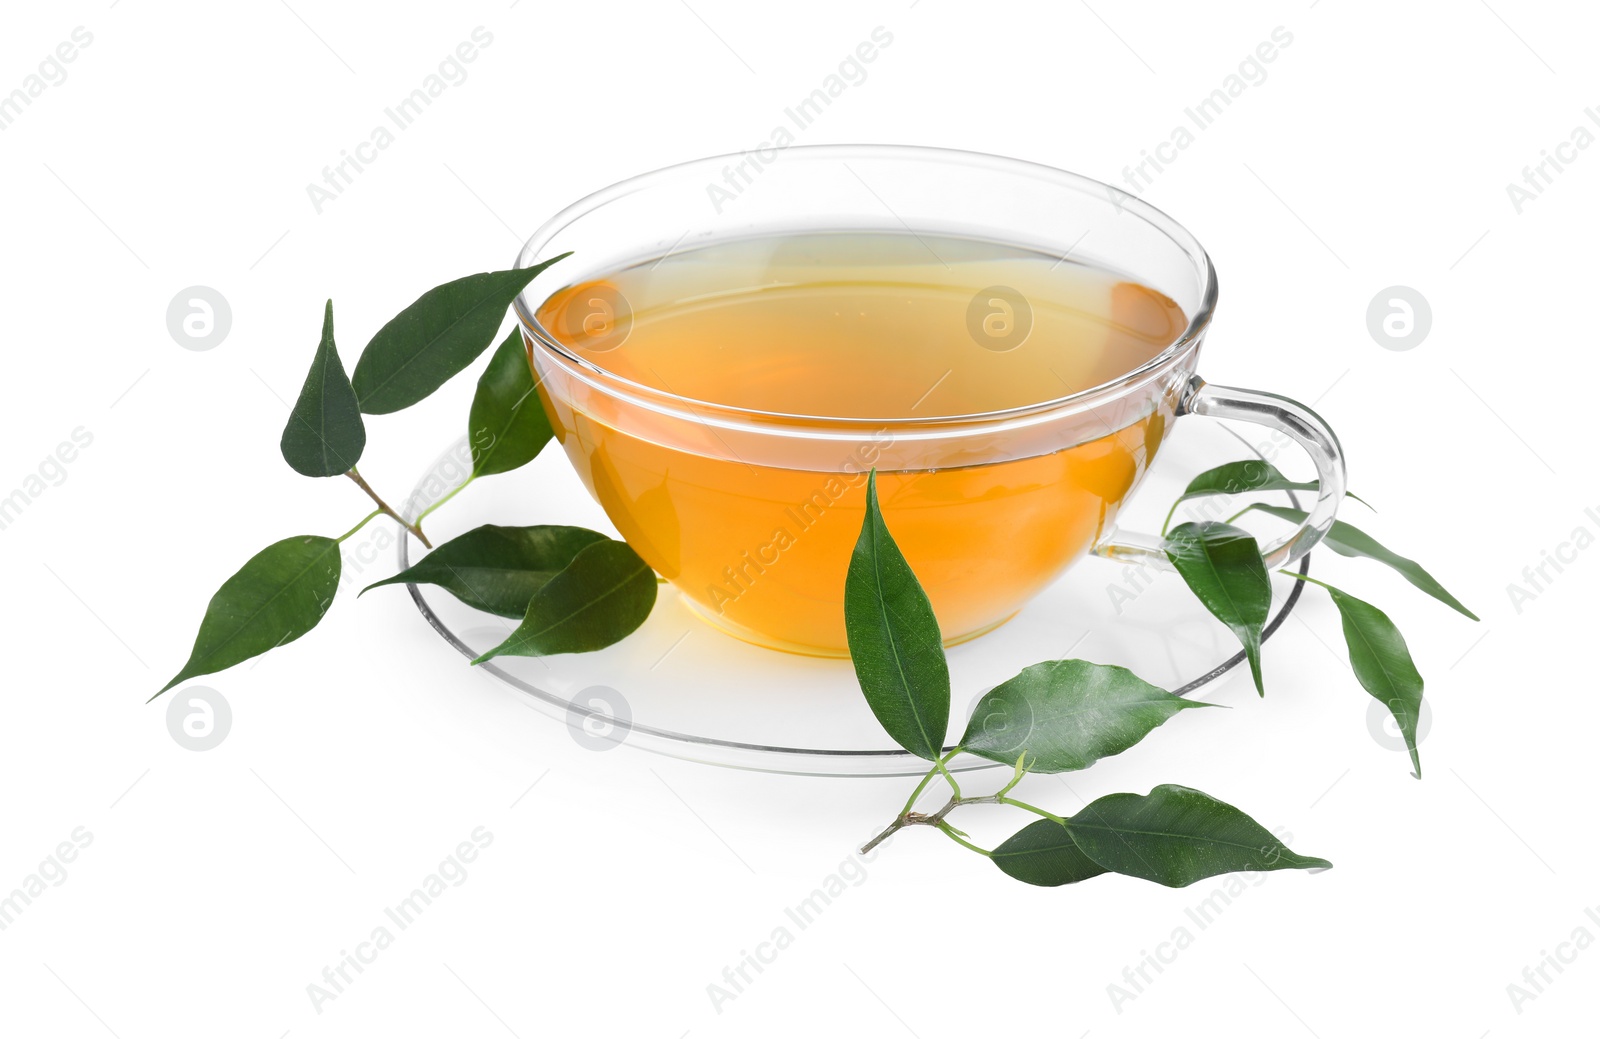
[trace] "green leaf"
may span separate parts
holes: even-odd
[[[1413,560],[1394,553],[1360,530],[1342,521],[1335,521],[1322,542],[1341,556],[1376,560],[1392,568],[1419,589],[1475,621],[1480,619],[1450,593],[1421,566]],[[1250,507],[1291,522],[1303,523],[1307,515],[1304,511],[1290,508],[1256,504]]]
[[[625,543],[608,539],[583,547],[568,566],[551,578],[531,599],[521,624],[503,643],[471,661],[476,664],[501,655],[535,656],[590,652],[610,646],[633,632],[646,620],[656,600],[657,586],[654,573]]]
[[[1210,876],[1237,871],[1268,871],[1292,868],[1331,868],[1329,861],[1296,854],[1247,814],[1196,789],[1162,784],[1146,795],[1119,793],[1099,798],[1066,821],[1066,828],[1078,848],[1105,870],[1152,881],[1171,887],[1183,887]]]
[[[940,629],[926,594],[891,536],[881,514],[874,473],[869,474],[865,519],[850,561],[845,584],[845,615],[847,640],[859,684],[875,717],[894,740],[907,751],[932,761],[941,756],[949,718],[950,680]]]
[[[430,289],[380,329],[363,351],[354,371],[353,384],[363,413],[384,414],[401,410],[427,397],[473,361],[490,345],[511,303],[538,273],[570,252],[529,268],[476,274]]]
[[[1063,825],[1049,819],[1040,819],[1025,827],[990,852],[990,858],[1000,870],[1015,879],[1038,886],[1059,886],[1077,882],[1109,872],[1080,851]]]
[[[1416,733],[1423,697],[1424,682],[1413,661],[1402,634],[1387,615],[1374,606],[1331,586],[1325,585],[1340,613],[1351,666],[1361,686],[1390,711],[1403,735],[1417,776],[1421,778]]]
[[[1260,659],[1262,631],[1268,618],[1272,596],[1270,580],[1257,543],[1247,531],[1221,522],[1183,523],[1168,534],[1163,546],[1170,561],[1207,609],[1233,631],[1243,645],[1258,693],[1264,695]]]
[[[187,663],[156,695],[192,677],[217,672],[295,640],[317,625],[329,608],[337,590],[342,564],[338,540],[319,536],[296,536],[277,542],[253,556],[241,569],[225,581],[210,600]]]
[[[281,437],[280,446],[284,459],[297,473],[312,477],[328,477],[340,475],[354,468],[364,450],[366,435],[356,396],[338,355],[334,340],[332,303],[330,299],[326,304],[322,335],[309,372]]]
[[[536,391],[520,325],[497,348],[479,381],[469,414],[469,437],[474,476],[492,475],[513,470],[532,460],[552,437],[553,431]]]
[[[969,753],[1010,765],[1025,753],[1024,769],[1031,772],[1051,773],[1088,768],[1095,760],[1125,751],[1179,711],[1210,705],[1180,698],[1144,681],[1125,668],[1074,659],[1035,664],[985,694],[974,708],[960,746]]]
[[[514,619],[523,619],[533,598],[588,545],[608,540],[603,534],[580,527],[550,525],[518,527],[484,525],[437,546],[418,563],[396,575],[368,586],[363,592],[385,585],[416,583],[434,584],[444,588],[470,607]]]
[[[1301,482],[1291,481],[1264,459],[1252,459],[1226,463],[1201,473],[1192,480],[1173,506],[1191,498],[1221,494],[1235,494],[1263,491],[1314,491],[1319,489],[1319,482],[1315,480]],[[1345,496],[1371,508],[1363,499],[1347,491]]]
[[[1318,489],[1317,481],[1301,482],[1290,481],[1269,463],[1263,460],[1244,460],[1227,463],[1201,473],[1192,480],[1179,498],[1179,502],[1197,497],[1219,494],[1235,494],[1256,491],[1290,490],[1309,491]]]

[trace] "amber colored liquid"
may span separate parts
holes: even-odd
[[[1169,298],[1109,272],[1006,246],[962,238],[837,231],[776,236],[679,251],[552,294],[539,311],[539,320],[578,355],[616,375],[681,397],[754,411],[862,420],[860,440],[818,444],[803,463],[772,464],[707,426],[693,449],[672,445],[662,418],[641,408],[601,416],[563,397],[559,378],[540,384],[560,441],[584,481],[628,542],[713,623],[753,642],[830,656],[844,652],[843,589],[849,558],[862,524],[867,470],[876,466],[885,521],[928,594],[948,642],[963,640],[1003,622],[1091,544],[1141,475],[1164,434],[1167,415],[1158,410],[1095,438],[1024,457],[985,462],[993,440],[954,440],[938,463],[894,469],[897,429],[870,421],[979,414],[1036,404],[1116,380],[1158,354],[1182,332],[1187,318]],[[1016,295],[985,293],[994,285]]]

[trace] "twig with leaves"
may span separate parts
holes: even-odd
[[[349,378],[337,353],[330,300],[311,367],[280,440],[282,455],[295,471],[314,478],[346,476],[378,506],[341,536],[301,535],[280,540],[253,556],[212,595],[187,662],[159,693],[195,676],[218,672],[300,638],[324,618],[339,586],[342,543],[379,515],[393,519],[431,551],[414,566],[365,588],[421,583],[437,584],[469,606],[520,622],[506,641],[478,657],[590,652],[614,644],[635,631],[651,613],[660,580],[630,547],[599,532],[571,526],[480,526],[434,548],[421,521],[479,477],[513,471],[535,458],[554,436],[535,387],[520,327],[498,344],[480,377],[467,421],[473,467],[466,481],[410,520],[381,498],[356,469],[368,440],[363,415],[392,413],[423,400],[488,350],[514,297],[558,257],[532,268],[472,275],[431,289],[385,324],[366,346]],[[1174,785],[1101,797],[1071,816],[1060,816],[1011,796],[1025,775],[1079,770],[1128,749],[1175,715],[1209,705],[1172,695],[1123,668],[1070,658],[1031,665],[987,693],[976,704],[955,747],[946,747],[952,685],[937,617],[881,513],[874,472],[868,479],[862,528],[850,562],[843,596],[847,638],[857,679],[870,708],[890,738],[932,764],[897,816],[863,850],[908,827],[930,826],[1028,884],[1055,886],[1114,872],[1179,887],[1226,871],[1329,867],[1327,860],[1296,854],[1244,812],[1201,791]],[[1267,462],[1250,460],[1221,465],[1192,479],[1162,525],[1165,556],[1198,599],[1242,644],[1256,690],[1265,695],[1261,649],[1273,591],[1258,542],[1234,522],[1253,512],[1300,524],[1305,512],[1256,502],[1222,522],[1187,522],[1167,530],[1182,502],[1210,495],[1317,489],[1315,483],[1292,483]],[[1420,779],[1416,738],[1424,685],[1397,626],[1380,609],[1318,579],[1280,571],[1328,591],[1340,615],[1355,678],[1394,716]],[[1478,619],[1419,565],[1340,520],[1323,539],[1334,554],[1383,562],[1421,590],[1473,620]],[[983,849],[948,820],[957,808],[1005,805],[1036,818],[993,849]],[[965,795],[949,764],[962,753],[1011,767],[1010,781],[993,794]],[[940,779],[951,791],[942,808],[918,812],[919,799]]]

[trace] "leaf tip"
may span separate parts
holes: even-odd
[[[1261,643],[1258,637],[1244,640],[1244,648],[1254,685],[1259,697],[1265,697],[1261,658]]]

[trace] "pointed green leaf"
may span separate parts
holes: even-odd
[[[534,656],[590,652],[610,646],[633,632],[646,620],[656,600],[658,586],[653,571],[624,543],[607,539],[593,543],[579,551],[568,566],[543,585],[530,601],[521,624],[503,643],[473,660],[474,664],[502,655]]]
[[[163,692],[192,677],[220,671],[301,637],[324,617],[337,591],[342,563],[338,541],[321,536],[296,536],[277,542],[253,556],[240,570],[226,580],[210,600],[187,664],[159,691]]]
[[[1352,670],[1365,690],[1386,707],[1394,717],[1409,750],[1416,776],[1420,779],[1420,762],[1417,747],[1417,727],[1423,699],[1424,682],[1413,661],[1402,634],[1387,615],[1373,605],[1325,584],[1340,613]]]
[[[1197,497],[1222,494],[1235,494],[1263,491],[1315,491],[1320,487],[1317,480],[1299,482],[1291,481],[1264,459],[1252,459],[1226,463],[1201,473],[1192,480],[1175,504]],[[1345,496],[1366,505],[1366,501],[1347,491]]]
[[[1094,761],[1126,750],[1180,710],[1211,705],[1183,699],[1143,681],[1126,668],[1073,659],[1035,664],[985,694],[974,708],[960,746],[967,752],[1009,765],[1026,753],[1025,768],[1029,772],[1050,773],[1088,768]]]
[[[1183,887],[1210,876],[1237,871],[1267,871],[1294,868],[1330,868],[1332,864],[1323,859],[1296,854],[1247,814],[1196,789],[1162,784],[1146,795],[1119,793],[1099,798],[1066,821],[1066,827],[1076,846],[1098,865],[1111,871],[1174,887]]]
[[[359,357],[352,380],[363,413],[384,414],[403,409],[425,398],[477,358],[491,343],[513,299],[546,267],[569,254],[564,254],[533,267],[472,275],[430,289],[381,328]]]
[[[869,474],[865,519],[848,567],[845,588],[845,615],[847,640],[859,684],[874,715],[893,739],[906,750],[930,761],[942,756],[950,705],[950,679],[940,629],[926,594],[891,536],[881,514],[874,473]]]
[[[536,390],[520,324],[497,348],[479,381],[469,414],[469,440],[475,477],[512,471],[532,460],[553,436],[552,429]]]
[[[355,467],[364,449],[366,434],[356,396],[338,355],[334,340],[332,303],[330,299],[326,305],[322,335],[309,372],[281,437],[280,446],[284,458],[296,472],[312,477],[327,477],[340,475]]]
[[[1064,826],[1050,819],[1040,819],[1025,827],[990,852],[990,858],[1001,871],[1018,880],[1038,886],[1059,886],[1077,882],[1109,872],[1082,852],[1073,841]]]
[[[1270,580],[1257,543],[1248,532],[1221,522],[1183,523],[1168,534],[1162,547],[1178,572],[1208,610],[1233,631],[1243,645],[1258,693],[1264,695],[1260,659],[1262,632],[1269,615],[1272,594]]]
[[[1409,583],[1475,621],[1480,619],[1451,594],[1418,563],[1389,550],[1359,529],[1341,521],[1335,521],[1322,542],[1334,551],[1346,557],[1373,559],[1390,567],[1403,576]],[[1305,511],[1290,508],[1257,504],[1250,507],[1293,523],[1303,523],[1306,517]]]
[[[1308,491],[1318,489],[1317,481],[1297,482],[1288,480],[1274,466],[1263,460],[1253,459],[1226,463],[1201,473],[1192,480],[1178,500],[1182,501],[1197,497],[1220,494],[1236,494],[1254,491],[1292,490]]]
[[[550,525],[521,527],[483,525],[438,546],[416,564],[391,578],[369,585],[363,592],[384,585],[422,583],[440,585],[470,607],[514,619],[523,619],[534,596],[588,546],[608,539],[603,534],[580,527]]]

